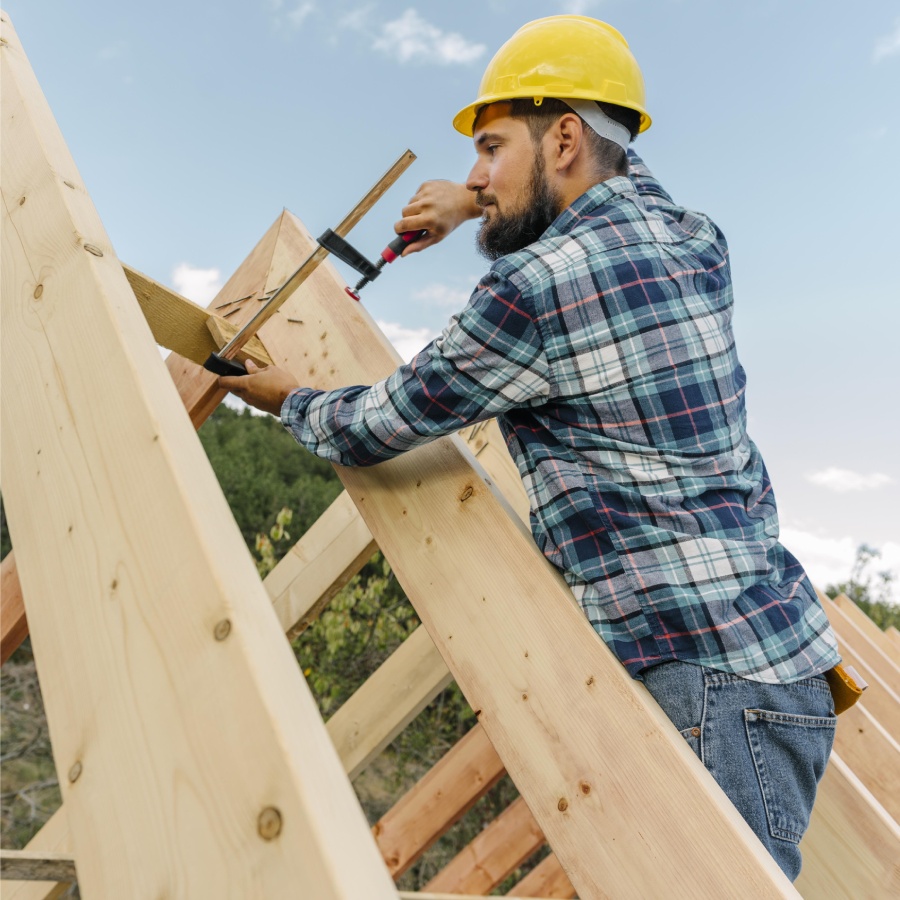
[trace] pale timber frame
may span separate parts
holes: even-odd
[[[499,484],[521,516],[523,495],[508,456],[480,440],[482,425],[469,432],[470,446],[493,475],[488,480],[458,439],[448,440],[372,470],[342,472],[349,490],[298,545],[299,571],[323,570],[314,587],[300,588],[286,566],[266,583],[284,631],[299,631],[371,554],[377,538],[476,710],[541,824],[518,814],[499,818],[493,832],[513,838],[504,822],[515,820],[523,856],[534,850],[543,827],[584,897],[664,890],[668,896],[681,896],[673,882],[673,866],[690,873],[683,896],[719,896],[737,877],[757,896],[797,896],[642,689],[626,678],[573,606],[564,586],[535,550],[496,488]],[[364,311],[347,300],[334,273],[326,268],[263,329],[256,354],[290,368],[304,382],[320,388],[374,380],[390,372],[398,360]],[[451,677],[422,628],[327,725],[346,771],[359,771]],[[253,310],[239,305],[277,286],[312,242],[288,213],[269,231],[278,234],[270,259],[255,250],[220,295],[233,313],[227,324],[242,322]],[[210,375],[174,355],[167,364],[196,426],[220,400]],[[521,590],[530,601],[515,635],[503,635],[500,663],[478,669],[479,654],[497,653],[496,637],[516,610],[497,583]],[[524,557],[524,578],[515,565],[477,564],[478,535],[499,541]],[[658,872],[628,872],[612,854],[598,862],[595,834],[656,865]],[[553,887],[548,896],[572,896],[573,889],[552,855],[525,880]],[[558,673],[544,614],[534,601],[554,605],[562,622],[552,635],[576,657]],[[582,715],[594,715],[639,739],[626,752],[585,724]],[[127,270],[136,294],[161,299],[178,319],[183,308],[161,284],[146,290],[146,276]],[[842,762],[835,768],[846,807],[860,804],[861,791]],[[428,577],[436,578],[462,614],[448,617],[429,596]],[[362,716],[386,684],[405,699],[366,719]],[[665,812],[676,808],[694,846],[665,835]],[[880,832],[880,886],[891,881],[884,862],[897,847],[895,832]],[[644,817],[632,809],[598,810],[595,799],[602,789],[605,802],[648,804]],[[90,271],[92,277],[127,304],[113,273]],[[78,865],[100,851],[85,838],[73,838]],[[352,529],[351,552],[334,552],[334,535]],[[567,684],[575,713],[550,708]],[[417,677],[406,658],[427,659],[428,677]],[[345,505],[349,496],[364,512],[365,524]],[[483,858],[485,866],[504,866],[492,849]],[[136,345],[149,337],[128,319]],[[94,244],[116,266],[105,237]],[[595,785],[597,758],[610,767]],[[872,886],[852,866],[852,884]],[[184,321],[204,322],[195,310],[186,309]],[[609,709],[595,709],[602,686]],[[462,578],[457,562],[477,563]],[[883,809],[866,820],[868,828],[884,818]],[[638,801],[627,801],[625,791],[634,783]],[[68,248],[68,259],[85,252],[78,246]],[[409,526],[428,522],[424,536]],[[537,743],[523,754],[519,740]],[[485,840],[469,849],[472,855],[491,842]],[[145,388],[136,370],[131,370],[135,385]],[[78,212],[91,211],[85,194]],[[588,688],[580,700],[572,685]],[[727,863],[709,866],[716,853]],[[155,414],[164,404],[154,392]],[[225,534],[215,539],[234,549]],[[180,433],[179,449],[191,443]],[[516,850],[497,842],[508,856]],[[832,867],[841,854],[829,853]],[[281,716],[269,705],[267,715]]]

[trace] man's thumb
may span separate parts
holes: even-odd
[[[259,371],[259,366],[255,362],[248,358],[245,362],[245,367],[247,370],[248,374],[253,374]]]

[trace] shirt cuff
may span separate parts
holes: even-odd
[[[311,395],[316,392],[309,388],[298,388],[293,391],[287,396],[283,402],[280,413],[282,425],[289,430],[297,423],[298,418],[304,415]]]

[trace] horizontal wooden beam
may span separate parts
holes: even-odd
[[[0,632],[0,666],[4,663],[21,644],[28,635],[28,627],[23,597],[15,562],[14,551],[9,551],[0,564]]]
[[[70,837],[64,808],[60,807],[26,845],[25,850],[37,853],[56,853],[72,857]],[[56,900],[69,891],[70,885],[69,881],[53,882],[18,881],[4,883],[2,893],[3,900]]]
[[[557,857],[552,852],[510,890],[521,897],[536,897],[559,898],[559,900],[570,900],[576,896],[575,890],[564,871]]]
[[[419,626],[325,724],[328,732],[351,780],[361,772],[452,679],[446,664],[425,629]]]
[[[505,773],[505,769],[482,728],[477,724],[445,754],[373,827],[373,832],[391,875],[397,879],[442,835],[458,821]]]
[[[432,879],[425,886],[425,891],[439,891],[478,894],[487,894],[499,885],[512,871],[540,848],[546,842],[543,833],[521,797],[516,800],[463,849]]]
[[[264,581],[282,626],[289,639],[293,639],[311,624],[327,604],[371,558],[378,548],[347,492],[342,492],[279,562]]]
[[[71,855],[46,851],[14,850],[0,849],[0,879],[7,881],[38,881],[73,882],[77,880],[75,862]]]

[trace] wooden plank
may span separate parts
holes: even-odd
[[[845,665],[853,666],[859,674],[869,685],[856,705],[862,706],[884,727],[894,740],[900,742],[900,696],[892,690],[856,651],[855,647],[839,634],[838,647]]]
[[[40,882],[44,881],[71,882],[77,881],[75,862],[71,855],[46,851],[12,850],[0,849],[0,879],[10,881],[14,880]]]
[[[303,890],[317,897],[396,895],[347,780],[195,434],[189,427],[148,329],[12,28],[4,21],[2,63],[3,229],[2,364],[15,375],[16,391],[5,394],[2,411],[4,497],[17,540],[16,555],[80,880],[86,896],[121,897],[148,895],[274,897]],[[83,357],[87,345],[98,363]]]
[[[655,895],[681,884],[691,896],[723,896],[738,878],[755,896],[794,896],[791,886],[661,711],[609,653],[574,602],[562,579],[553,571],[503,500],[485,484],[483,473],[459,438],[448,438],[369,469],[339,469],[340,476],[405,589],[579,891],[586,896],[603,892]],[[370,382],[391,373],[397,359],[363,307],[349,299],[331,270],[323,265],[268,325],[263,341],[278,364],[294,372],[300,382],[318,388]],[[654,865],[624,865],[619,851],[623,846],[637,859],[654,861]],[[667,823],[677,816],[684,827],[672,830]],[[286,316],[303,322],[288,326]]]
[[[327,722],[328,732],[351,780],[361,772],[453,678],[426,630],[419,626]]]
[[[885,633],[855,602],[845,595],[841,594],[832,599],[832,603],[843,612],[852,623],[896,665],[900,665],[900,651]]]
[[[576,896],[575,890],[565,873],[555,854],[551,853],[543,860],[527,875],[513,887],[512,891],[519,897],[536,897],[559,898],[570,900]]]
[[[436,841],[470,809],[505,773],[505,769],[482,728],[476,725],[421,778],[373,827],[373,833],[392,877],[397,879]]]
[[[211,353],[220,349],[237,331],[237,327],[225,318],[212,313],[132,267],[123,264],[123,269],[153,334],[155,342],[202,366]],[[243,361],[248,358],[260,365],[271,365],[271,359],[260,340],[254,336],[236,357]],[[216,334],[220,335],[219,342],[214,338]],[[227,308],[222,311],[230,316]]]
[[[900,745],[862,703],[858,703],[840,716],[836,733],[834,750],[896,822],[900,822]]]
[[[884,631],[885,635],[894,647],[896,652],[900,653],[900,631],[894,626],[890,626]]]
[[[71,843],[64,809],[60,807],[26,846],[26,850],[37,852],[53,852],[71,855]],[[3,884],[2,892],[3,900],[56,900],[69,891],[70,882],[23,882],[7,882]]]
[[[803,857],[803,868],[795,886],[806,900],[857,900],[894,897],[900,896],[900,828],[837,754],[833,754],[823,778],[807,834],[800,846]]]
[[[849,642],[855,649],[856,653],[863,657],[867,666],[895,693],[900,694],[900,668],[859,628],[851,620],[844,611],[828,598],[824,597],[823,601],[828,617],[839,639],[839,650],[842,642]]]
[[[423,890],[452,893],[487,894],[500,884],[512,871],[541,847],[545,841],[543,833],[526,806],[521,796],[515,801],[462,850],[432,879],[425,886]]]
[[[24,603],[15,563],[14,551],[10,551],[3,559],[0,565],[0,629],[2,633],[0,640],[0,666],[4,663],[21,644],[28,635],[28,627]]]
[[[291,640],[309,626],[327,604],[371,558],[377,549],[369,531],[346,492],[342,492],[268,575],[264,582],[282,626]]]
[[[441,893],[410,891],[400,891],[398,895],[399,900],[484,900],[483,895],[466,895],[455,893]],[[508,900],[523,900],[519,896],[505,895]],[[531,898],[531,900],[551,900],[551,898]]]

